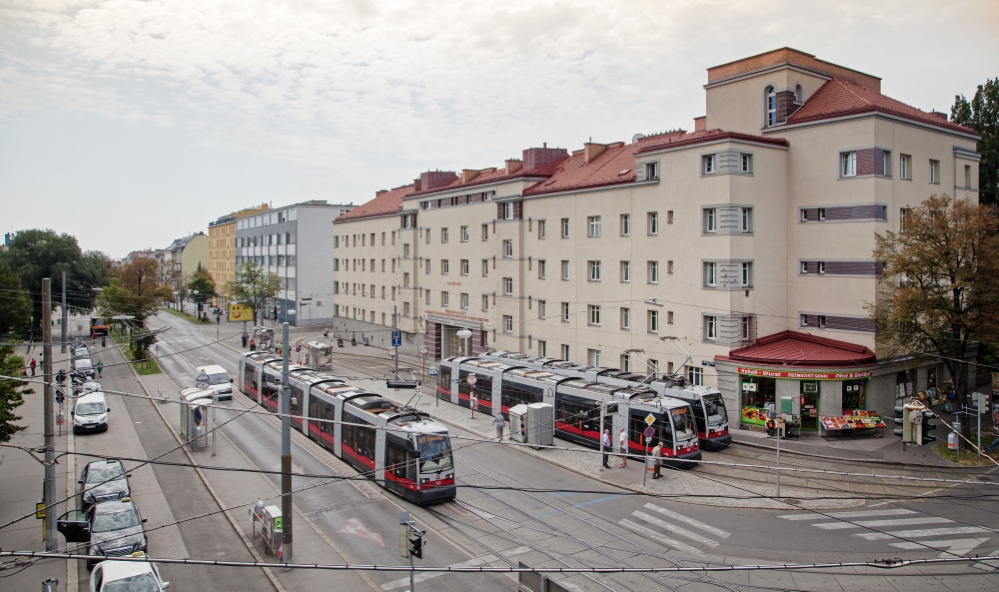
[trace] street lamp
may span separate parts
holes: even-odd
[[[471,354],[471,341],[472,331],[467,329],[463,329],[458,331],[456,335],[460,338],[464,339],[466,344],[465,351],[465,355],[470,358]]]

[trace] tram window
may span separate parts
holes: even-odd
[[[430,434],[417,436],[417,444],[419,448],[420,458],[420,473],[437,473],[452,468],[452,459],[449,439],[443,435]]]
[[[564,424],[569,427],[569,431],[576,432],[583,436],[595,439],[599,433],[599,407],[581,399],[571,398],[564,396],[556,396],[556,421]]]
[[[392,475],[398,478],[406,478],[407,448],[405,443],[390,435],[387,440],[386,451],[386,461],[385,470],[391,472]]]
[[[247,362],[244,367],[244,385],[248,385],[255,390],[259,387],[256,380],[256,375],[255,368]]]
[[[438,386],[445,392],[450,393],[451,383],[451,368],[444,366],[442,366],[439,372],[438,379]]]
[[[491,397],[492,391],[492,377],[479,377],[474,388],[476,396],[480,403],[487,402],[491,403],[492,399]]]
[[[296,386],[292,386],[291,390],[292,392],[292,399],[290,408],[292,416],[300,416],[292,418],[297,421],[301,422],[302,408],[304,397],[302,389]]]
[[[508,411],[511,408],[519,404],[530,404],[542,401],[542,391],[539,389],[535,390],[519,385],[513,384],[507,380],[502,383],[501,398],[501,404],[504,411]]]

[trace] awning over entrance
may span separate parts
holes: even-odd
[[[864,346],[792,331],[786,331],[760,338],[754,345],[730,351],[729,356],[716,356],[715,360],[769,366],[779,366],[788,370],[810,368],[854,367],[875,364],[876,358],[874,352]]]

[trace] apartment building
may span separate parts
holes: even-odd
[[[334,275],[334,219],[350,211],[354,205],[329,204],[324,200],[312,200],[235,218],[235,263],[237,268],[246,262],[253,262],[262,267],[264,271],[276,274],[282,281],[282,287],[263,316],[297,326],[330,323],[333,317]]]
[[[176,239],[163,251],[157,251],[154,255],[159,263],[164,282],[169,284],[174,291],[178,291],[193,279],[198,269],[206,267],[208,262],[208,240],[206,235],[200,231],[191,235]]]
[[[634,136],[632,143],[588,143],[578,150],[531,148],[497,168],[423,172],[413,184],[385,192],[337,221],[338,322],[378,334],[392,324],[391,308],[398,305],[408,347],[426,346],[434,359],[459,354],[458,329],[473,330],[473,354],[488,349],[513,350],[593,365],[662,373],[683,373],[692,383],[719,387],[725,396],[730,416],[752,424],[761,409],[771,405],[801,415],[804,429],[817,429],[817,418],[856,409],[889,413],[897,394],[943,384],[945,370],[931,361],[891,360],[878,351],[875,330],[864,305],[876,300],[880,265],[872,259],[876,233],[904,229],[905,211],[935,192],[977,201],[978,159],[975,132],[880,94],[881,79],[786,48],[708,69],[706,115],[695,118],[693,129]]]
[[[268,204],[263,204],[259,207],[248,208],[220,217],[215,221],[209,223],[208,234],[208,269],[217,287],[219,294],[213,302],[215,306],[225,306],[225,297],[221,293],[222,286],[228,282],[235,280],[236,258],[236,220],[249,215],[269,210]]]

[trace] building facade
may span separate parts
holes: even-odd
[[[921,111],[880,94],[880,79],[786,48],[708,69],[705,116],[696,117],[693,130],[637,135],[631,143],[587,143],[578,151],[533,147],[500,168],[424,173],[413,184],[386,192],[337,220],[337,313],[344,326],[383,335],[396,306],[409,349],[425,346],[433,359],[459,353],[458,329],[472,329],[474,353],[486,349],[513,350],[588,364],[685,375],[692,383],[718,387],[724,393],[731,418],[746,417],[796,390],[789,409],[809,420],[853,408],[888,413],[898,392],[946,379],[934,363],[879,358],[874,327],[865,306],[877,299],[880,264],[872,259],[876,233],[904,230],[905,212],[933,193],[977,201],[978,158],[975,132],[947,121],[946,115]],[[756,377],[775,372],[791,384],[757,386]]]
[[[282,287],[268,310],[262,312],[261,318],[270,318],[295,325],[326,324],[332,322],[334,302],[334,219],[350,211],[354,206],[329,204],[324,200],[312,200],[241,217],[235,219],[235,263],[237,267],[251,261],[281,278]]]
[[[225,306],[225,297],[221,293],[222,286],[231,281],[235,281],[236,259],[236,219],[268,210],[268,204],[264,204],[256,208],[247,208],[234,213],[222,216],[213,222],[209,223],[208,236],[208,269],[216,285],[218,295],[213,301],[215,306]]]
[[[198,232],[191,235],[176,239],[164,250],[155,252],[154,257],[159,261],[163,281],[175,291],[179,291],[194,278],[199,268],[207,269],[208,261],[208,236],[203,232]]]

